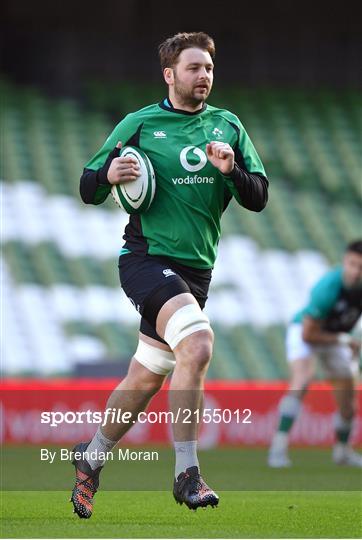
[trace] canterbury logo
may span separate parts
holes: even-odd
[[[165,132],[166,131],[155,131],[153,134],[155,138],[166,138],[167,136]]]
[[[172,275],[176,275],[175,272],[174,272],[170,269],[165,269],[164,268],[163,273],[165,276],[166,277],[168,277]]]
[[[191,172],[195,172],[200,170],[204,167],[207,162],[207,157],[205,153],[201,149],[194,146],[187,146],[181,151],[180,156],[180,162],[184,169]],[[190,163],[188,160],[188,156],[191,151],[199,160],[199,162],[195,164]]]

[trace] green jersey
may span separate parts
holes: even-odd
[[[125,231],[123,252],[129,251],[152,255],[166,256],[188,266],[204,269],[214,266],[221,229],[220,222],[222,214],[233,195],[240,204],[251,209],[242,193],[242,189],[232,177],[226,177],[208,161],[206,154],[206,144],[213,140],[229,143],[234,150],[236,162],[240,168],[248,173],[255,173],[258,180],[267,182],[264,168],[258,155],[239,119],[229,111],[206,105],[199,111],[191,113],[173,108],[167,99],[161,103],[151,105],[128,115],[117,125],[102,147],[86,166],[86,170],[98,171],[105,163],[109,154],[120,140],[124,146],[132,145],[140,148],[147,154],[153,164],[156,180],[156,195],[149,209],[140,215],[131,215]],[[110,192],[111,185],[98,184],[92,203],[98,204],[104,201]]]
[[[331,332],[348,332],[352,330],[362,313],[362,287],[346,288],[343,282],[343,271],[341,267],[332,270],[322,277],[312,289],[308,304],[293,317],[293,322],[302,322],[305,316],[322,321],[322,328]]]

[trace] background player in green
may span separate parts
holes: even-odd
[[[269,449],[268,462],[271,467],[287,467],[291,465],[288,455],[288,434],[299,412],[302,399],[314,374],[314,357],[318,358],[327,375],[334,383],[336,400],[338,408],[335,418],[336,443],[333,449],[333,459],[335,463],[362,467],[362,456],[355,452],[348,444],[355,412],[355,382],[358,371],[358,357],[361,347],[361,339],[350,334],[362,314],[362,239],[347,245],[342,265],[328,272],[313,288],[307,306],[296,314],[288,328],[286,339],[286,350],[291,372],[289,391],[282,399],[279,406],[279,424]]]
[[[139,342],[127,375],[109,398],[107,406],[132,412],[135,421],[139,412],[145,409],[151,398],[161,387],[167,375],[173,370],[168,401],[176,419],[178,410],[190,410],[192,423],[184,423],[182,413],[172,427],[176,457],[173,493],[176,501],[193,508],[218,505],[218,497],[201,478],[196,448],[198,427],[193,412],[202,407],[203,383],[212,354],[213,334],[209,321],[203,313],[220,235],[220,219],[232,197],[248,210],[261,211],[267,202],[268,183],[263,166],[248,136],[238,118],[228,111],[210,106],[205,102],[212,88],[215,50],[213,39],[203,33],[180,33],[160,44],[159,53],[164,79],[168,87],[168,97],[157,104],[151,105],[128,115],[118,124],[101,149],[86,166],[81,178],[80,191],[84,202],[97,205],[105,200],[114,184],[134,180],[140,172],[134,158],[119,158],[121,144],[140,147],[151,159],[156,175],[156,194],[150,209],[142,215],[131,215],[124,236],[125,241],[119,259],[119,272],[123,289],[141,315]],[[104,463],[101,459],[91,459],[89,454],[110,451],[133,424],[112,424],[108,422],[88,443],[80,443],[74,449],[83,453],[83,459],[75,460],[76,482],[71,499],[79,517],[90,518],[93,507],[93,496],[98,486],[99,474]]]

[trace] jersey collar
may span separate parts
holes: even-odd
[[[169,98],[167,96],[164,100],[159,103],[159,105],[161,108],[170,112],[192,116],[197,115],[205,111],[207,107],[206,103],[204,101],[202,108],[194,112],[192,112],[174,108]]]

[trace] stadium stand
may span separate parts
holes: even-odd
[[[2,78],[0,82],[0,99],[4,105],[1,123],[3,159],[1,177],[3,223],[1,268],[5,319],[3,347],[3,371],[11,375],[43,375],[72,374],[75,366],[84,362],[127,361],[136,344],[138,317],[119,287],[117,275],[117,256],[127,216],[110,200],[100,207],[85,207],[78,197],[78,180],[84,164],[105,139],[114,123],[125,113],[144,105],[144,89],[139,85],[104,86],[90,83],[85,106],[70,100],[48,98],[35,89],[23,89]],[[255,90],[235,88],[228,91],[215,90],[214,102],[238,112],[262,157],[271,180],[270,203],[260,215],[242,211],[233,202],[223,217],[223,235],[207,310],[216,334],[215,354],[208,376],[212,378],[279,379],[287,376],[283,342],[285,325],[291,315],[302,303],[311,284],[330,266],[337,263],[345,243],[360,234],[360,209],[361,199],[359,141],[360,99],[355,91],[309,93],[295,90]],[[150,86],[146,102],[159,100],[160,88]]]

